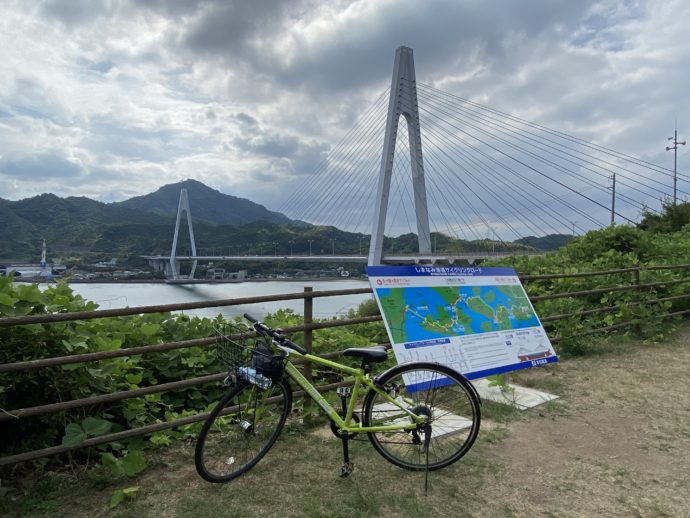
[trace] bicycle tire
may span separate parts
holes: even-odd
[[[431,426],[431,435],[428,445],[428,458],[424,447],[425,441],[424,430],[385,432],[369,432],[368,437],[374,448],[389,462],[408,470],[435,470],[451,465],[467,453],[477,438],[481,421],[480,402],[476,392],[464,376],[453,369],[437,363],[425,362],[414,362],[397,366],[382,374],[377,381],[378,386],[399,401],[404,401],[407,409],[419,415],[426,415]],[[403,422],[410,422],[410,418],[398,411],[374,390],[367,391],[363,405],[363,426],[386,425]]]
[[[281,432],[292,406],[292,394],[289,383],[284,379],[265,390],[244,382],[228,390],[207,418],[199,434],[195,449],[195,466],[200,476],[207,481],[214,483],[227,482],[243,474],[253,467],[263,458],[273,445]],[[275,398],[275,401],[269,400],[262,404],[267,398]]]

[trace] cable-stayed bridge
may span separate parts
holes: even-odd
[[[329,225],[349,232],[372,234],[368,255],[322,255],[196,256],[188,201],[181,200],[171,256],[149,256],[149,260],[159,265],[166,263],[169,277],[179,277],[179,261],[192,261],[192,276],[197,261],[311,261],[366,262],[370,264],[474,260],[493,255],[489,252],[437,253],[431,242],[432,232],[472,243],[492,241],[504,245],[531,235],[545,240],[566,235],[575,235],[616,223],[634,223],[644,211],[656,213],[661,201],[674,198],[674,172],[644,160],[509,114],[416,81],[412,49],[397,48],[391,87],[369,107],[350,131],[312,173],[296,179],[296,187],[277,210],[291,218],[317,225]],[[411,255],[390,254],[384,248],[384,237],[409,233],[417,235],[418,253]],[[193,253],[182,256],[175,255],[181,215],[186,209]],[[682,174],[676,176],[678,196],[688,196],[690,177]]]

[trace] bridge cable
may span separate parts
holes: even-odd
[[[638,158],[585,140],[515,116],[508,113],[497,110],[454,94],[449,93],[438,89],[428,84],[416,82],[417,86],[429,89],[443,94],[449,96],[462,102],[502,116],[528,126],[536,128],[548,133],[581,145],[587,147],[608,153],[618,158],[667,175],[672,177],[673,171],[669,169]]]
[[[342,182],[336,182],[332,179],[337,173],[343,172],[333,167],[322,172],[321,177],[308,189],[301,189],[297,192],[312,192],[320,190],[325,184],[329,184],[330,191],[326,190],[326,195],[319,196],[315,205],[310,206],[304,214],[307,219],[313,216],[318,217],[322,208],[328,206],[339,186],[342,187]],[[337,154],[335,157],[331,156],[326,162],[327,166],[339,162],[343,162],[349,165],[344,181],[348,182],[357,171],[353,155],[359,155],[362,151],[362,147],[367,141],[367,137],[374,132],[379,124],[375,120],[374,113],[372,110],[371,118],[374,122],[365,127],[364,135],[358,133],[356,142],[349,141],[348,149],[340,148],[346,155],[341,158]],[[369,141],[370,146],[374,144]],[[341,189],[341,193],[346,191]]]
[[[528,181],[528,183],[538,189],[545,194],[555,199],[554,195],[543,188],[534,183],[535,182]],[[489,158],[489,155],[488,155],[466,141],[462,140],[462,142],[472,148],[476,152]],[[453,146],[448,140],[447,138],[444,138],[445,143],[452,150],[456,153],[458,153],[457,146]],[[590,221],[596,225],[599,225],[599,222],[591,218],[590,217]],[[501,167],[506,168],[506,166],[499,162],[494,159],[494,162],[501,166]],[[589,217],[588,214],[580,210],[581,215],[587,218]],[[571,206],[570,208],[576,210],[576,208]]]
[[[590,216],[576,207],[566,202],[564,202],[562,197],[558,197],[530,179],[524,176],[516,170],[509,167],[499,161],[472,144],[463,140],[462,142],[479,155],[483,156],[488,160],[496,164],[496,165],[517,176],[525,182],[529,184],[539,191],[556,200],[559,201],[575,212],[577,212],[586,218]],[[597,220],[590,219],[595,225],[599,226],[600,224]],[[547,204],[546,206],[547,210],[552,210]],[[585,232],[585,229],[580,228],[581,232]]]
[[[470,115],[466,115],[464,110],[460,108],[465,116],[470,117],[472,121],[481,122],[489,124],[501,133],[542,151],[549,153],[557,157],[561,160],[571,163],[600,176],[607,178],[606,174],[588,167],[582,163],[592,165],[613,175],[614,171],[602,166],[597,163],[567,152],[557,148],[548,144],[543,144],[536,139],[519,133],[513,130],[500,129],[500,124],[490,121],[483,117],[476,119]],[[648,189],[656,191],[667,196],[669,193],[640,181],[628,177],[619,171],[615,171],[619,179],[623,179],[643,186]],[[628,185],[629,188],[648,196],[653,196],[653,195],[638,188]],[[619,166],[614,166],[621,170],[625,170],[643,177],[639,172],[630,171]],[[592,158],[601,162],[609,163],[605,161],[593,156],[585,154],[588,158]],[[650,180],[661,184],[662,182],[654,179],[648,178]],[[579,162],[564,157],[563,155],[571,157]],[[447,101],[442,101],[444,105],[448,105]],[[549,151],[549,148],[558,152]],[[465,118],[460,120],[467,122]],[[679,192],[686,194],[683,190]],[[566,146],[567,149],[573,149]]]
[[[469,154],[462,151],[456,146],[451,149],[470,167],[474,167],[487,173],[488,173],[490,177],[492,172],[511,185],[517,187],[517,185],[511,180],[478,159]],[[515,203],[519,204],[524,210],[538,217],[543,220],[543,216],[539,216],[531,209],[522,203],[522,197],[515,197]],[[531,201],[529,197],[525,197],[525,201],[531,202],[534,208],[540,208],[537,204]],[[535,229],[530,222],[526,226],[534,232]],[[558,231],[555,227],[551,226],[554,233],[558,233]],[[539,235],[540,232],[543,232],[543,229],[539,229],[535,234]],[[557,244],[552,240],[555,238],[550,238],[554,244]],[[563,221],[558,221],[562,224],[563,224]],[[549,238],[546,234],[545,237]]]
[[[457,175],[454,175],[488,210],[492,214],[507,228],[511,230],[518,240],[522,237],[511,225],[507,220],[506,220],[491,207],[482,196],[481,196],[465,182],[463,178]],[[458,167],[462,169],[477,183],[482,187],[484,191],[488,192],[488,189],[471,174],[466,170],[451,157],[448,154],[445,150],[439,148],[439,152],[444,155]],[[501,239],[496,231],[489,225],[487,220],[487,226],[495,236]]]
[[[302,183],[295,191],[291,199],[298,198],[308,190],[303,188],[308,184],[313,184],[315,179],[317,187],[328,179],[328,174],[324,174],[340,154],[347,154],[352,148],[352,141],[356,138],[361,140],[361,128],[371,127],[379,123],[379,114],[383,109],[383,101],[387,92],[384,92],[363,114],[335,147],[329,153],[327,157],[322,160],[316,170],[307,178]],[[281,209],[284,213],[290,205],[288,199],[288,203],[284,203]]]
[[[532,166],[517,158],[505,152],[488,142],[481,139],[454,125],[450,124],[456,130],[478,141],[487,147],[512,160],[546,178],[566,189],[577,194],[598,206],[603,208],[609,210],[606,206],[591,198],[580,193],[575,189],[567,185],[560,181],[553,178]],[[636,223],[620,213],[616,212],[618,216],[633,224]]]
[[[534,153],[518,146],[506,140],[476,126],[462,119],[459,120],[451,114],[444,112],[444,114],[449,116],[454,119],[464,123],[476,130],[504,144],[509,147],[525,154],[541,162],[551,166],[567,174],[575,179],[598,189],[604,192],[608,192],[608,189],[592,182],[591,180],[581,177],[575,172],[563,166]],[[618,197],[625,200],[630,200],[631,204],[641,208],[643,205],[621,193],[619,193]],[[441,119],[447,124],[459,131],[463,131],[460,128],[451,124],[446,119]],[[619,214],[622,218],[627,219],[624,215]]]
[[[471,167],[471,163],[469,169],[462,165],[447,154],[446,154],[455,164],[458,167],[464,171],[474,182],[482,187],[484,191],[490,194],[494,199],[498,199],[499,202],[513,210],[513,212],[508,211],[514,220],[518,220],[524,226],[535,232],[535,227],[533,227],[529,219],[525,220],[518,216],[518,212],[511,203],[497,192],[488,188],[486,184],[477,177],[470,171]],[[540,228],[536,230],[537,235],[542,232]],[[517,232],[518,240],[523,236]],[[491,211],[496,215],[498,216],[498,211]]]
[[[493,125],[500,125],[511,128],[508,132],[524,135],[522,138],[537,142],[540,140],[552,143],[561,148],[570,150],[616,168],[618,175],[631,181],[666,194],[666,191],[662,191],[637,180],[624,175],[619,171],[625,171],[641,177],[653,182],[666,186],[663,182],[654,178],[648,177],[637,171],[633,171],[611,162],[607,161],[600,157],[588,154],[580,150],[545,137],[539,134],[525,129],[521,129],[517,126],[478,111],[454,104],[446,100],[442,96],[435,94],[433,90],[427,92],[427,95],[447,105],[449,105],[467,114],[473,114],[468,116],[473,117],[477,117],[481,122],[494,121],[489,123]],[[598,164],[561,150],[547,144],[542,144],[548,147],[554,149],[563,154],[578,159],[612,173],[613,171]],[[668,174],[639,164],[634,164],[662,174]],[[529,137],[525,135],[533,135],[533,137]]]
[[[364,140],[361,131],[364,127],[364,134],[371,134],[375,128],[381,124],[380,116],[385,108],[384,102],[387,96],[387,92],[383,92],[379,97],[362,115],[355,124],[321,163],[314,172],[303,180],[292,196],[281,205],[278,212],[291,213],[298,205],[304,205],[305,201],[309,199],[309,194],[322,187],[330,181],[329,167],[341,157],[345,160],[358,150]],[[307,214],[315,212],[311,209]]]
[[[463,193],[452,183],[448,185],[446,189],[438,188],[434,177],[430,177],[432,182],[453,212],[456,204],[449,201],[447,195],[453,194],[461,200],[465,206],[472,210],[477,218],[482,221],[485,226],[491,233],[496,234],[489,223]],[[436,157],[436,152],[435,148],[431,146],[427,146],[427,162],[433,169],[437,169],[434,162],[437,160],[446,168],[445,162],[441,159]],[[481,239],[474,230],[474,225],[468,225],[468,229],[472,232],[477,240]],[[465,183],[462,179],[460,181],[466,188],[468,192],[474,192]],[[460,216],[458,219],[465,221]]]

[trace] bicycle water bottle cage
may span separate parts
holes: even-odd
[[[385,361],[388,359],[388,355],[385,346],[373,346],[375,347],[363,348],[348,348],[343,351],[343,355],[346,356],[361,358],[362,362],[362,367],[364,370],[368,370],[370,363],[380,363]]]

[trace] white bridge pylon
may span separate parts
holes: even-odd
[[[197,265],[195,241],[189,204],[188,194],[186,189],[182,189],[180,195],[173,241],[169,262],[169,273],[168,277],[174,279],[180,279],[179,268],[180,264],[176,257],[176,253],[180,224],[182,212],[186,212],[192,255],[193,258],[191,270],[188,277],[190,279],[194,279],[195,270]]]
[[[421,137],[413,53],[411,48],[400,46],[396,51],[387,118],[375,209],[375,216],[368,258],[368,265],[382,265],[384,233],[388,207],[399,120],[401,115],[406,119],[408,129],[411,169],[419,249],[419,255],[431,255],[431,247],[430,230],[422,153]]]

